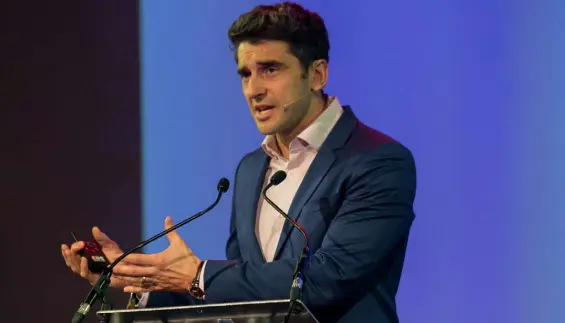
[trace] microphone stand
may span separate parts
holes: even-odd
[[[267,197],[266,192],[274,185],[279,185],[286,177],[286,173],[279,171],[272,176],[269,184],[264,189],[262,193],[264,198],[271,206],[294,226],[304,237],[305,241],[305,245],[300,255],[300,257],[294,269],[292,286],[290,293],[290,301],[289,308],[285,316],[284,323],[288,323],[291,315],[295,310],[295,305],[302,295],[302,289],[304,281],[303,274],[303,270],[306,266],[310,257],[310,251],[308,246],[309,240],[306,232],[295,220],[291,218],[272,201]]]
[[[308,245],[306,244],[301,253],[293,274],[293,281],[290,294],[290,303],[288,311],[285,317],[284,323],[288,323],[291,314],[294,314],[294,307],[297,301],[301,298],[302,294],[302,289],[304,281],[303,273],[303,269],[307,266],[310,255],[310,251]]]
[[[87,296],[85,300],[79,307],[72,320],[72,323],[81,323],[89,312],[92,306],[98,299],[102,299],[103,307],[106,302],[106,290],[110,284],[113,272],[113,268],[120,262],[129,255],[134,252],[141,249],[148,244],[188,223],[205,214],[215,207],[219,202],[222,196],[229,188],[229,181],[222,177],[217,186],[218,194],[214,203],[207,208],[188,218],[170,228],[165,230],[158,234],[140,243],[113,261],[111,265],[105,268]]]
[[[107,295],[103,295],[102,299],[101,300],[101,311],[110,310],[112,310],[113,307],[110,301],[108,301],[108,299]],[[98,317],[100,319],[99,323],[110,323],[110,314],[99,314]]]

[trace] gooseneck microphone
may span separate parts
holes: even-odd
[[[110,283],[111,277],[113,272],[113,268],[121,261],[129,255],[161,237],[196,219],[213,209],[219,202],[222,196],[229,188],[229,179],[223,178],[219,180],[217,186],[218,194],[216,200],[207,208],[194,215],[150,238],[140,243],[120,256],[102,271],[101,275],[73,317],[72,323],[78,323],[82,322],[90,310],[95,301],[100,298],[104,301],[105,297],[105,292]]]
[[[271,187],[278,185],[285,180],[287,175],[285,171],[280,170],[273,174],[268,185],[263,190],[262,194],[267,203],[269,204],[296,228],[303,236],[305,241],[305,245],[301,253],[293,274],[293,280],[290,295],[290,303],[288,311],[285,317],[284,323],[288,322],[293,311],[296,301],[301,297],[303,284],[303,270],[307,265],[310,255],[308,235],[301,225],[291,218],[272,201],[268,197],[266,194]]]

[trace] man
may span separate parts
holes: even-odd
[[[270,189],[269,196],[278,206],[301,225],[308,234],[311,257],[305,272],[302,300],[324,322],[398,322],[395,298],[401,274],[410,227],[414,218],[413,207],[416,183],[415,167],[411,153],[395,140],[360,123],[350,107],[340,105],[339,99],[325,95],[324,88],[328,81],[329,41],[323,19],[296,4],[286,2],[270,6],[260,6],[241,16],[234,22],[229,31],[244,94],[259,131],[266,136],[261,147],[242,158],[236,170],[229,239],[226,248],[226,260],[200,260],[175,231],[168,235],[170,246],[164,252],[149,255],[135,254],[127,257],[124,263],[115,267],[112,286],[141,296],[141,306],[154,307],[192,304],[196,298],[209,303],[279,299],[288,298],[295,266],[304,244],[303,236],[263,200],[261,192],[275,171],[284,170],[288,176],[281,184]],[[76,254],[84,244],[80,242],[62,249],[68,266],[93,283],[97,277],[88,271]],[[92,234],[102,245],[104,251],[111,261],[122,253],[118,246],[95,227]],[[164,222],[167,228],[173,225],[168,217]]]

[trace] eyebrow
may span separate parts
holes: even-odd
[[[265,60],[263,61],[259,61],[255,63],[258,65],[258,66],[263,68],[268,67],[280,67],[285,65],[283,62],[275,60]],[[239,75],[242,75],[248,72],[250,70],[246,67],[239,67],[237,71]]]

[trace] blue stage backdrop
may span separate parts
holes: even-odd
[[[330,32],[331,50],[329,93],[352,107],[362,121],[397,138],[412,150],[417,162],[419,184],[416,205],[417,216],[413,228],[398,299],[401,322],[441,322],[452,323],[503,322],[565,323],[563,296],[565,288],[565,190],[565,127],[565,2],[538,0],[418,1],[309,1],[301,2],[324,17]],[[207,206],[216,197],[216,183],[223,175],[232,181],[239,158],[260,144],[262,137],[256,129],[242,95],[233,55],[228,46],[227,29],[236,17],[260,1],[141,1],[143,172],[144,237],[162,230],[165,216],[172,215],[175,223]],[[231,191],[214,211],[179,231],[202,259],[223,258],[231,200]],[[168,245],[163,238],[147,250],[160,251]]]

